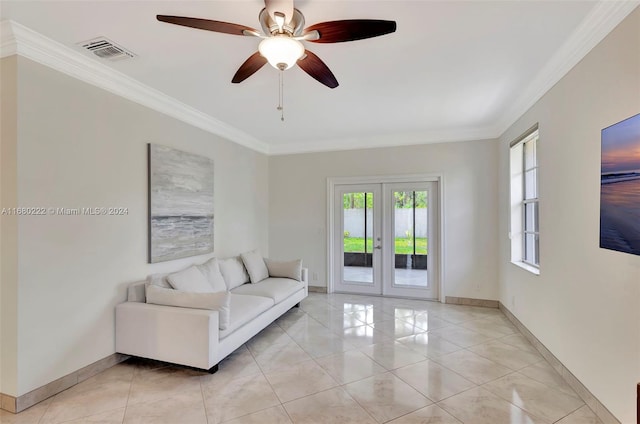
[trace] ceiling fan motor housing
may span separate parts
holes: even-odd
[[[282,29],[284,33],[294,36],[300,36],[305,25],[305,20],[303,15],[298,9],[294,9],[293,16],[290,20],[286,19]],[[270,34],[275,35],[281,32],[275,20],[271,17],[266,8],[263,8],[259,15],[259,21],[265,34]]]

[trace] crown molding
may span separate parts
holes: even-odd
[[[234,127],[208,115],[101,63],[71,48],[46,37],[13,21],[0,21],[0,57],[20,55],[115,94],[256,151],[269,155],[278,155],[388,147],[423,144],[492,139],[498,138],[581,60],[628,15],[640,4],[640,0],[609,1],[600,0],[567,41],[561,46],[514,103],[490,126],[482,128],[354,137],[285,144],[268,144]]]
[[[11,27],[11,21],[0,21],[0,58],[2,58],[13,55],[17,54],[17,43]]]
[[[610,0],[598,1],[592,10],[573,33],[557,51],[532,81],[521,95],[496,123],[497,136],[501,135],[559,81],[576,65],[621,22],[625,18],[640,4],[640,0],[608,1]]]
[[[62,44],[48,38],[14,21],[1,21],[0,32],[2,39],[0,46],[0,58],[16,54],[24,57],[144,106],[254,150],[265,154],[269,154],[269,145],[244,132],[210,116],[130,77],[80,53]]]
[[[480,129],[415,132],[387,134],[372,136],[350,137],[351,138],[319,140],[308,142],[285,144],[272,144],[270,150],[270,155],[282,155],[363,149],[406,146],[453,142],[476,141],[495,139],[499,138],[494,128],[480,128]]]

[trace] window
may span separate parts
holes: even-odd
[[[510,144],[510,158],[511,226],[510,230],[511,248],[511,262],[535,273],[539,273],[539,233],[538,164],[537,157],[538,129],[536,125]]]

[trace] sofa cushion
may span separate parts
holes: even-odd
[[[249,275],[251,283],[257,283],[269,277],[269,273],[267,267],[263,258],[258,249],[252,251],[241,254],[241,258]]]
[[[236,330],[273,306],[274,302],[271,298],[258,296],[234,294],[233,291],[230,295],[230,318],[228,327],[224,330],[221,330],[219,334],[219,339],[223,339]]]
[[[222,274],[220,270],[219,263],[216,258],[211,258],[211,259],[197,267],[202,273],[205,277],[208,282],[212,287],[214,292],[224,291],[228,290]]]
[[[292,279],[284,278],[268,278],[256,284],[245,284],[232,290],[232,293],[237,294],[268,297],[273,300],[276,305],[294,293],[304,288],[304,285],[300,282]]]
[[[192,266],[184,270],[168,275],[167,279],[173,288],[181,291],[193,293],[210,293],[215,291],[209,283],[201,271],[196,266]]]
[[[230,320],[230,302],[231,294],[226,291],[211,293],[203,293],[187,292],[159,287],[149,284],[146,288],[146,303],[187,308],[214,310],[219,311],[219,329],[224,330],[228,328]]]
[[[294,279],[298,281],[302,280],[301,274],[302,274],[302,259],[291,261],[276,261],[267,259],[265,260],[268,271],[270,277],[278,277]]]
[[[232,258],[222,259],[218,261],[220,269],[227,287],[230,290],[243,284],[250,281],[249,276],[240,257],[230,257]]]

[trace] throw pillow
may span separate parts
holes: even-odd
[[[300,281],[302,280],[302,260],[284,261],[276,261],[265,259],[267,269],[270,277],[277,277],[288,278]]]
[[[143,303],[146,301],[145,294],[145,288],[148,283],[142,281],[136,283],[130,284],[127,289],[127,302],[138,302]]]
[[[227,291],[227,287],[220,269],[218,261],[216,258],[212,258],[206,262],[202,264],[197,266],[212,287],[214,292]]]
[[[213,293],[192,293],[171,289],[163,288],[152,285],[146,286],[146,303],[153,304],[198,309],[217,310],[219,313],[219,329],[224,330],[228,327],[230,316],[230,294],[225,291]]]
[[[147,284],[165,288],[171,288],[171,286],[167,280],[166,277],[169,275],[166,273],[158,273],[156,274],[152,274],[147,277]]]
[[[179,272],[168,275],[167,279],[174,289],[186,292],[197,293],[207,293],[214,292],[213,288],[207,281],[205,277],[199,269],[195,265]]]
[[[241,255],[242,260],[248,272],[250,279],[251,283],[256,283],[261,281],[269,277],[269,273],[264,260],[258,249],[242,254]]]
[[[249,281],[249,276],[239,256],[230,258],[219,260],[219,266],[228,290],[230,290],[243,284]]]

